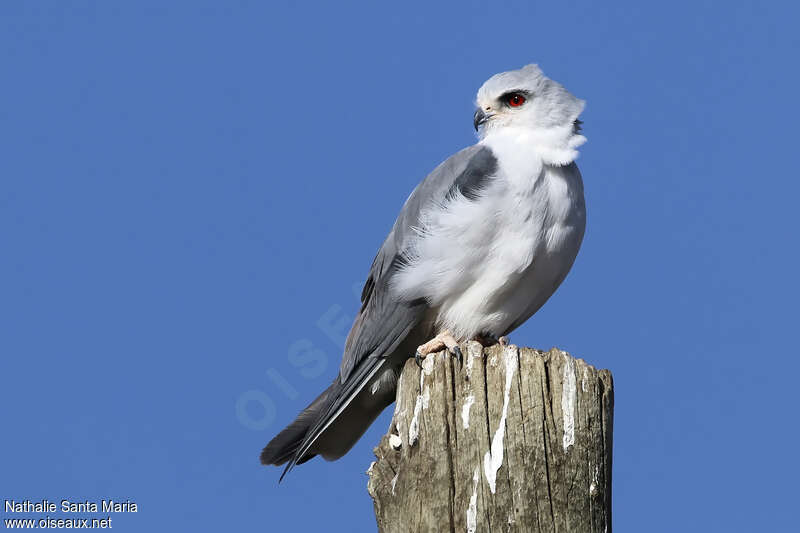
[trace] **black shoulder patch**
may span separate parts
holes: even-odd
[[[451,200],[459,194],[472,201],[478,199],[480,193],[486,186],[491,178],[496,174],[498,166],[497,161],[490,148],[482,147],[470,160],[463,172],[458,176],[448,190],[446,196],[447,200]]]

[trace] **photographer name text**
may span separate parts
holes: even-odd
[[[125,513],[138,512],[138,507],[136,503],[130,500],[121,501],[110,499],[109,500],[103,499],[98,502],[89,500],[75,502],[63,498],[58,504],[54,501],[44,499],[39,501],[23,500],[19,501],[15,500],[4,500],[4,509],[6,513],[53,513],[57,512],[68,513]]]

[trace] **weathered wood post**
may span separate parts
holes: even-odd
[[[443,352],[426,357],[421,371],[411,359],[405,366],[399,383],[395,411],[389,431],[375,450],[377,459],[369,468],[368,490],[373,499],[380,533],[439,532],[556,532],[589,533],[611,531],[611,484],[613,396],[612,375],[606,370],[598,370],[558,349],[542,352],[527,348],[497,345],[484,349],[477,341],[463,344],[464,366]]]

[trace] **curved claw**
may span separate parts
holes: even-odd
[[[460,366],[463,366],[463,355],[462,351],[459,346],[455,346],[451,352],[454,357],[458,360]]]
[[[422,357],[419,351],[420,350],[417,350],[414,357],[416,365],[421,369],[422,369],[422,365],[421,361]]]

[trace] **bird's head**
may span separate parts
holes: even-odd
[[[476,101],[477,109],[474,116],[474,126],[482,138],[497,131],[503,131],[511,128],[531,133],[544,133],[549,131],[566,129],[577,134],[578,116],[583,110],[585,102],[572,95],[560,84],[546,77],[537,65],[531,64],[520,69],[496,74],[486,81],[478,91]]]

